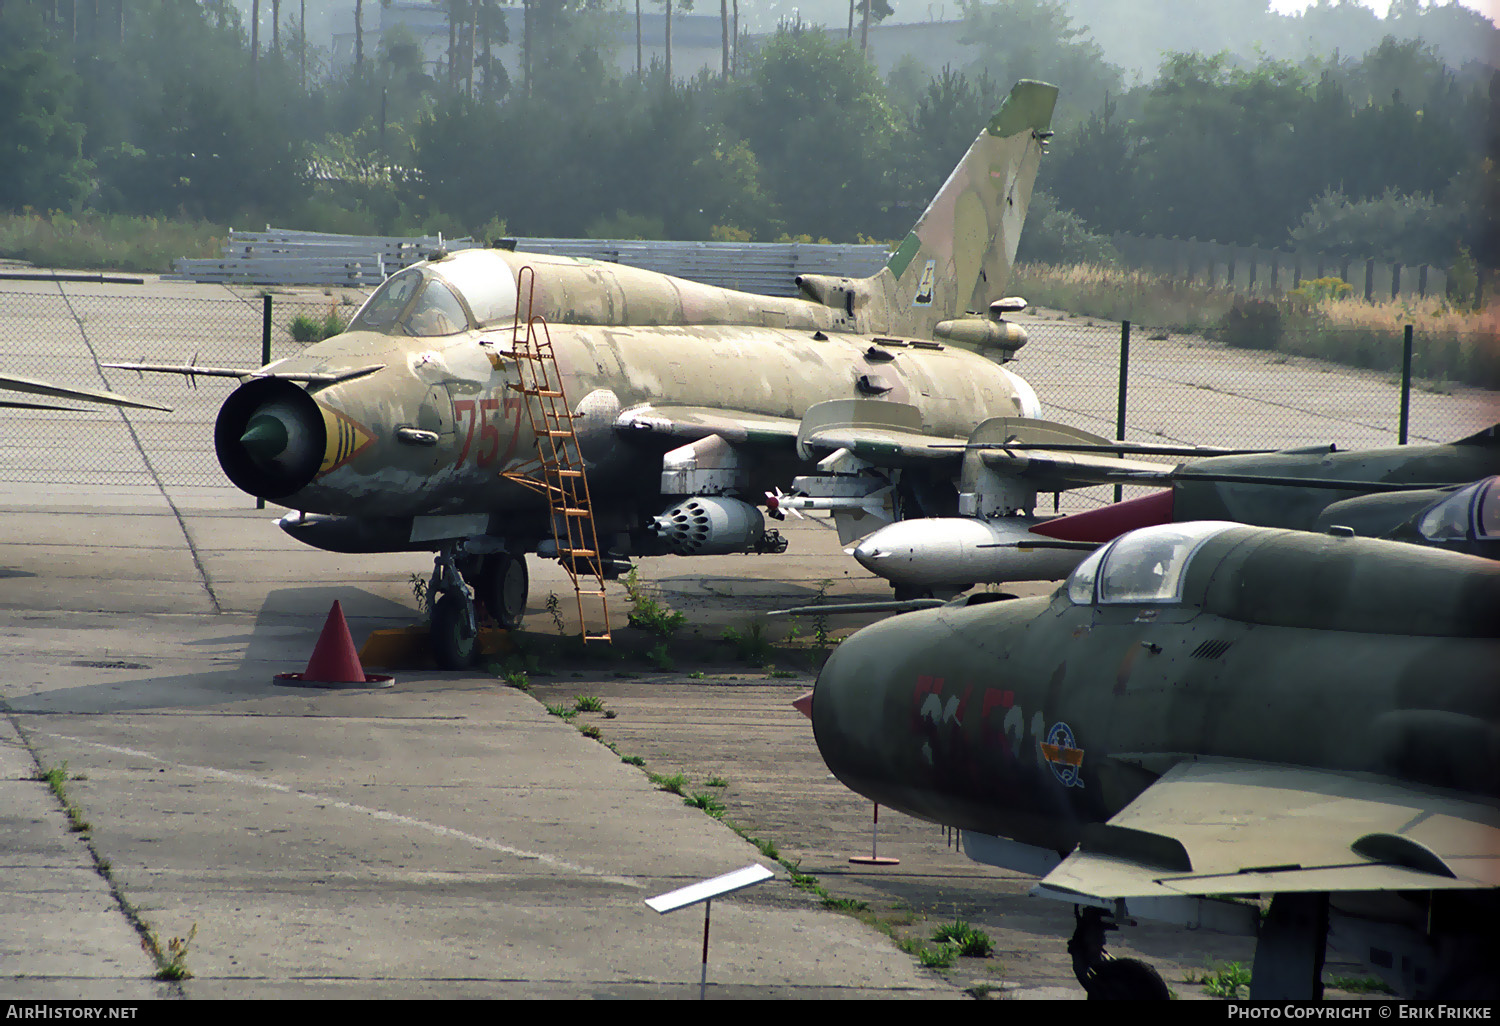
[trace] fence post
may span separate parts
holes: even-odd
[[[267,292],[263,297],[261,352],[261,366],[271,363],[272,296]],[[257,498],[257,509],[265,509],[265,499]]]
[[[1412,371],[1413,339],[1414,330],[1412,324],[1407,324],[1404,328],[1402,374],[1398,435],[1398,444],[1405,445],[1408,439],[1410,392]]]
[[[1117,406],[1116,440],[1123,441],[1125,434],[1130,332],[1130,322],[1126,320],[1121,322],[1121,328]],[[1114,502],[1120,502],[1122,498],[1122,486],[1117,483],[1114,487]]]

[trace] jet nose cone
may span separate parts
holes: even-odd
[[[266,414],[257,414],[250,419],[245,430],[239,437],[239,442],[254,459],[260,462],[269,462],[285,452],[289,439],[286,427],[280,418]]]

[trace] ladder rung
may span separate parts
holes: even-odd
[[[590,515],[590,511],[585,508],[571,508],[565,507],[562,511],[565,515],[585,517]]]
[[[569,430],[545,430],[542,433],[550,437],[573,437],[574,433],[571,429]]]
[[[582,478],[584,475],[583,471],[570,469],[558,469],[555,471],[560,477],[577,478]]]
[[[561,554],[571,557],[594,557],[598,555],[594,550],[582,549],[569,549],[565,548],[560,550]]]

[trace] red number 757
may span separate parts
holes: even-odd
[[[462,464],[468,455],[473,441],[476,423],[478,424],[480,443],[475,455],[475,464],[482,467],[492,463],[499,451],[500,435],[498,425],[487,418],[485,413],[501,409],[501,399],[490,398],[477,400],[454,400],[455,417],[466,423],[465,439],[455,464]]]

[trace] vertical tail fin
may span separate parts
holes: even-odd
[[[991,121],[986,125],[883,270],[868,282],[875,303],[885,301],[884,317],[872,308],[871,322],[886,321],[878,330],[929,338],[938,322],[962,316],[969,308],[984,312],[990,302],[1001,297],[1010,273],[1058,92],[1056,86],[1024,79],[1016,84]]]

